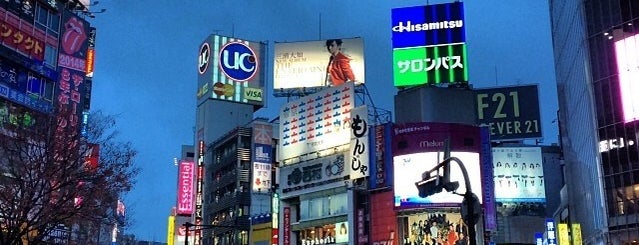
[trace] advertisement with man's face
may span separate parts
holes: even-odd
[[[308,88],[332,86],[338,86],[345,83],[350,82],[357,84],[361,84],[365,82],[364,59],[364,48],[363,39],[359,38],[351,38],[347,39],[332,39],[315,41],[280,43],[275,43],[274,80],[274,91],[289,89]]]

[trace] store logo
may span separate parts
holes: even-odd
[[[209,63],[210,55],[210,47],[208,43],[204,43],[201,47],[199,52],[198,63],[198,70],[199,74],[203,74],[207,71]]]
[[[258,67],[258,63],[256,54],[250,47],[243,43],[239,42],[231,42],[222,47],[219,54],[220,58],[219,65],[224,74],[229,78],[236,81],[246,81],[252,78],[257,73]]]
[[[422,23],[412,24],[411,21],[399,22],[397,26],[392,27],[393,32],[409,32],[426,31],[431,30],[450,29],[459,28],[463,27],[463,20],[454,20],[452,21],[442,21],[438,22]]]

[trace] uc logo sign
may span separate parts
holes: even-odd
[[[223,46],[220,50],[219,55],[220,57],[219,62],[220,68],[225,75],[229,78],[236,81],[246,81],[252,78],[257,72],[258,66],[258,62],[256,54],[250,47],[243,43],[239,42],[231,42]]]

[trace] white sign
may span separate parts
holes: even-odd
[[[493,168],[495,192],[495,198],[497,201],[510,202],[545,202],[545,188],[542,153],[540,147],[496,147],[492,149],[493,161]]]
[[[351,132],[351,111],[354,106],[354,88],[352,83],[346,83],[341,86],[328,88],[319,92],[288,103],[282,106],[280,110],[280,122],[279,133],[280,137],[279,146],[279,160],[282,161],[295,157],[301,156],[309,153],[344,145],[350,142]]]
[[[351,132],[352,130],[349,152],[345,155],[347,156],[346,163],[350,166],[351,170],[350,179],[353,180],[369,176],[369,151],[370,153],[369,144],[369,124],[367,106],[361,106],[352,110],[351,115]]]

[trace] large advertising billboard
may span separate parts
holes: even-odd
[[[350,179],[353,180],[361,178],[368,177],[370,172],[369,168],[370,164],[369,157],[370,152],[369,143],[369,134],[370,130],[369,125],[367,106],[363,105],[355,108],[351,111],[351,129],[352,133],[348,152],[346,155],[346,162],[351,171],[350,175]]]
[[[391,15],[392,23],[392,48],[395,49],[401,48],[431,46],[444,44],[465,43],[465,26],[464,19],[463,2],[450,3],[399,8],[392,9]]]
[[[401,217],[400,220],[402,226],[404,227],[402,237],[406,238],[409,242],[404,244],[469,244],[469,228],[464,222],[459,212],[430,212],[426,213],[414,214],[407,217]]]
[[[494,184],[496,189],[495,196],[496,201],[503,202],[545,202],[545,189],[542,152],[540,147],[496,147],[492,149],[493,161]]]
[[[351,111],[354,107],[354,90],[353,83],[347,83],[340,86],[328,88],[320,92],[296,100],[283,105],[280,110],[280,120],[279,133],[280,137],[278,154],[280,162],[282,161],[310,153],[343,145],[350,142],[351,132]]]
[[[466,44],[460,44],[409,48],[393,50],[393,64],[394,86],[399,87],[426,84],[459,83],[468,83],[467,57]]]
[[[274,91],[280,91],[294,89],[333,86],[338,86],[344,83],[351,82],[357,84],[361,84],[365,82],[364,58],[364,46],[363,39],[359,38],[346,38],[342,39],[333,39],[313,41],[282,43],[275,43],[274,80]]]
[[[480,132],[480,128],[468,125],[445,123],[406,123],[393,126],[393,140],[392,144],[394,184],[394,204],[397,209],[405,209],[429,207],[460,207],[463,197],[455,193],[444,191],[425,197],[420,197],[417,183],[423,180],[423,174],[428,172],[444,160],[445,141],[448,141],[450,146],[450,156],[458,158],[463,164],[468,174],[472,192],[477,195],[480,202],[484,202],[483,191],[493,191],[482,189],[481,173],[487,167],[482,167]],[[459,186],[455,192],[459,193],[465,193],[467,189],[462,171],[456,162],[452,161],[450,165],[450,180],[459,182]],[[442,167],[436,173],[443,177]]]
[[[391,11],[394,86],[398,87],[413,86],[425,84],[460,83],[464,84],[468,83],[467,56],[465,41],[465,29],[463,5],[462,1],[453,3],[397,8]]]
[[[617,67],[619,75],[619,88],[623,113],[623,118],[626,123],[639,120],[639,97],[635,96],[639,93],[639,84],[637,84],[636,80],[639,76],[639,47],[636,45],[639,40],[638,35],[634,35],[615,42],[615,48]]]
[[[194,192],[193,188],[195,180],[195,166],[194,162],[190,161],[183,161],[179,163],[178,182],[178,192],[177,209],[176,211],[177,215],[184,215],[188,216],[192,215],[194,208]]]
[[[264,43],[248,41],[236,38],[216,35],[211,35],[201,44],[198,53],[198,87],[197,96],[199,104],[208,99],[212,99],[249,104],[259,106],[263,106],[266,98],[264,91],[265,72],[264,61],[266,50]]]
[[[80,120],[82,112],[85,89],[86,55],[89,44],[89,40],[90,27],[88,22],[69,11],[65,10],[62,15],[61,22],[60,39],[58,61],[58,67],[59,79],[56,90],[55,101],[58,118],[58,131],[63,132],[80,132]]]
[[[476,97],[477,121],[478,125],[489,127],[491,140],[495,141],[516,139],[537,138],[542,137],[539,101],[537,85],[525,85],[521,86],[516,86],[492,88],[480,89],[475,89]]]

